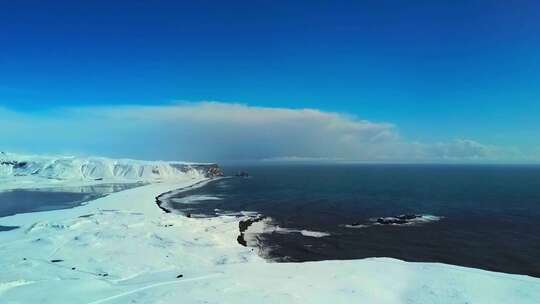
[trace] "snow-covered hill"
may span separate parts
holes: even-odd
[[[78,180],[82,181],[93,180],[149,181],[183,179],[187,177],[212,177],[221,175],[221,171],[216,164],[198,164],[179,162],[151,161],[145,161],[125,159],[113,159],[98,157],[86,157],[82,158],[69,156],[36,156],[22,155],[0,152],[0,178],[28,176],[62,180]]]

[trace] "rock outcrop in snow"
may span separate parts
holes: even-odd
[[[145,181],[166,180],[183,178],[187,176],[196,177],[212,177],[221,176],[222,172],[217,164],[196,164],[180,162],[152,161],[145,161],[125,159],[113,159],[97,157],[89,157],[85,158],[62,156],[58,157],[32,156],[20,155],[0,152],[0,177],[33,176],[51,179],[68,180],[124,180]]]

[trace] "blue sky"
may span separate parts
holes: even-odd
[[[359,119],[395,125],[398,134],[409,142],[436,143],[467,139],[487,145],[521,150],[526,158],[533,158],[540,149],[540,41],[540,1],[184,1],[18,1],[10,1],[3,4],[0,16],[0,108],[41,119],[55,109],[92,106],[113,107],[120,105],[170,105],[180,100],[194,102],[207,100],[248,105],[252,107],[298,109],[309,108],[355,116]],[[32,150],[19,143],[14,149]]]

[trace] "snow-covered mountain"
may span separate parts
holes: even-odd
[[[22,155],[0,152],[0,177],[31,176],[53,179],[66,180],[124,180],[145,181],[166,180],[190,177],[213,177],[222,175],[220,168],[215,164],[197,164],[181,162],[147,161],[124,159],[112,159],[100,157],[45,156],[38,156]]]

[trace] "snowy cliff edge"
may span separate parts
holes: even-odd
[[[99,157],[48,156],[38,156],[22,155],[0,152],[0,178],[21,177],[25,176],[61,180],[96,181],[102,180],[123,181],[139,181],[152,182],[156,181],[206,177],[211,178],[224,175],[218,165],[213,163],[202,164],[172,161],[146,161],[126,159],[114,159]]]

